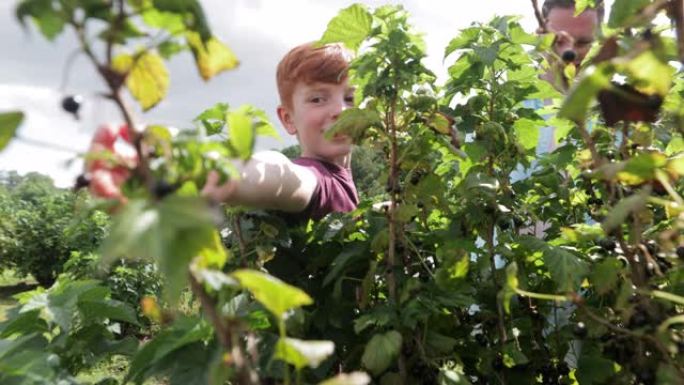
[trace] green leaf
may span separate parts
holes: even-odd
[[[369,128],[374,127],[379,127],[381,123],[380,119],[376,112],[358,108],[351,108],[343,111],[335,122],[325,133],[325,137],[328,141],[332,139],[337,135],[346,135],[350,137],[354,143],[357,143],[363,139]]]
[[[622,269],[622,263],[615,258],[610,257],[593,266],[593,269],[590,280],[599,295],[603,295],[607,294],[616,288],[619,281],[619,274]]]
[[[167,93],[169,85],[169,74],[163,59],[158,55],[152,52],[145,52],[138,57],[134,57],[126,54],[117,56],[113,61],[113,68],[120,73],[128,73],[126,80],[126,85],[134,98],[139,102],[144,111],[149,110],[163,100]]]
[[[206,204],[201,198],[191,197],[170,196],[159,202],[151,203],[141,200],[130,201],[113,219],[109,237],[103,241],[100,252],[103,263],[108,263],[122,257],[139,258],[158,261],[160,269],[167,283],[166,294],[169,301],[174,304],[187,281],[188,267],[191,260],[203,250],[216,244],[213,217]]]
[[[165,12],[175,13],[181,16],[186,28],[199,36],[203,42],[205,42],[211,39],[211,32],[202,7],[198,0],[153,0],[154,7],[159,10]]]
[[[655,179],[657,170],[665,166],[667,162],[665,155],[658,153],[641,153],[627,161],[624,165],[624,167],[617,175],[618,180],[631,185],[638,185],[643,183],[646,181]]]
[[[226,287],[234,288],[239,286],[236,280],[222,272],[217,270],[200,268],[193,268],[192,271],[193,275],[198,282],[206,285],[215,291],[219,291]]]
[[[307,366],[315,369],[334,352],[334,343],[330,341],[308,341],[292,338],[280,338],[276,346],[274,358],[280,359],[294,366],[299,370]]]
[[[378,375],[387,369],[391,364],[399,353],[402,343],[402,337],[400,333],[396,331],[390,331],[383,334],[375,334],[367,344],[361,360],[364,366],[371,371],[374,375]]]
[[[82,311],[84,316],[88,318],[105,318],[117,321],[124,321],[136,325],[140,325],[136,316],[135,310],[125,303],[120,301],[109,299],[104,300],[89,300],[79,301],[78,308]]]
[[[473,43],[478,40],[481,35],[481,29],[478,27],[471,27],[461,30],[459,35],[451,40],[447,46],[445,50],[444,58],[448,57],[452,53],[457,50],[469,47]]]
[[[194,343],[208,340],[213,337],[213,329],[203,322],[196,318],[181,318],[175,322],[172,326],[161,330],[154,338],[146,343],[142,347],[133,358],[131,362],[129,371],[124,382],[133,381],[137,383],[142,383],[149,373],[154,372],[156,366],[169,355],[183,347]]]
[[[142,14],[142,18],[144,23],[153,28],[164,29],[175,35],[184,32],[186,28],[183,21],[183,16],[177,13],[169,12],[165,12],[153,7],[148,7]]]
[[[437,385],[471,385],[470,381],[465,376],[462,369],[461,370],[442,368],[440,370]]]
[[[340,11],[339,14],[330,21],[322,37],[318,43],[322,45],[330,43],[342,43],[348,48],[355,51],[359,48],[361,44],[370,34],[372,25],[372,16],[364,5],[358,4],[354,4]]]
[[[289,285],[274,277],[257,271],[244,269],[233,272],[232,274],[240,283],[244,287],[250,291],[255,298],[278,318],[282,320],[285,313],[289,310],[303,306],[312,304],[313,300],[303,291],[296,287]]]
[[[649,195],[642,191],[641,192],[628,197],[622,200],[614,207],[611,210],[601,225],[606,233],[611,233],[612,230],[622,225],[630,214],[642,210],[645,206]]]
[[[555,247],[549,246],[543,253],[544,261],[550,273],[552,278],[557,285],[559,291],[566,292],[574,292],[578,290],[582,281],[589,271],[588,264],[573,254],[560,247]]]
[[[240,64],[237,58],[230,48],[215,38],[211,37],[208,41],[203,42],[199,34],[189,31],[186,35],[187,42],[191,49],[200,75],[205,81],[210,79],[220,73],[235,68]]]
[[[518,271],[517,262],[513,262],[506,267],[506,285],[502,288],[501,292],[503,297],[503,306],[506,314],[510,314],[510,302],[511,298],[515,295],[518,288],[519,282],[517,277]]]
[[[608,22],[608,27],[615,29],[625,26],[629,19],[636,15],[640,10],[651,2],[650,0],[615,0],[612,6]]]
[[[529,359],[525,355],[518,347],[517,345],[512,343],[507,343],[503,348],[503,357],[504,365],[509,368],[519,365],[523,365],[529,362]]]
[[[585,9],[590,8],[594,8],[595,6],[595,0],[576,0],[575,3],[575,16],[577,16],[581,14]]]
[[[518,142],[527,150],[536,148],[539,140],[539,129],[545,125],[544,121],[523,118],[515,121],[514,128]]]
[[[583,385],[601,384],[614,374],[614,367],[613,362],[603,357],[598,349],[594,345],[584,346],[578,361],[578,367],[576,373],[576,377],[579,383]]]
[[[667,146],[665,150],[666,155],[671,156],[677,154],[678,154],[684,151],[684,140],[683,138],[679,136],[674,136],[670,141]]]
[[[671,86],[675,68],[671,66],[665,61],[658,58],[653,51],[649,50],[642,53],[628,62],[625,67],[626,71],[629,73],[631,79],[636,80],[635,86],[640,90],[647,93],[656,93],[662,96],[667,95]]]
[[[16,111],[18,112],[14,112],[0,113],[0,152],[6,147],[9,142],[15,135],[17,129],[22,122],[24,118],[24,113]]]
[[[230,143],[237,152],[236,156],[245,161],[251,157],[255,141],[255,131],[252,122],[252,118],[248,115],[241,111],[229,111],[226,116],[227,123],[230,133]]]
[[[607,63],[601,63],[591,72],[587,71],[585,75],[571,90],[569,95],[564,101],[562,106],[558,114],[558,118],[565,118],[577,122],[584,122],[590,105],[600,90],[610,87],[610,80],[615,69]]]
[[[366,373],[362,372],[353,372],[351,373],[341,373],[334,377],[324,381],[317,385],[367,385],[370,383],[371,379]]]
[[[65,17],[70,17],[67,13],[55,8],[52,2],[48,0],[24,0],[17,6],[15,14],[20,23],[25,26],[25,19],[30,16],[38,27],[40,31],[47,39],[52,41],[57,36],[64,30],[64,26],[66,22]]]

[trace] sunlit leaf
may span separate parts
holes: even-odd
[[[317,385],[368,385],[371,380],[367,374],[363,372],[354,372],[350,373],[341,373],[334,377],[324,381]]]
[[[241,285],[249,290],[255,298],[278,318],[282,319],[285,313],[289,310],[303,306],[312,304],[313,300],[302,290],[296,287],[289,285],[274,277],[254,270],[243,269],[233,272],[232,275],[239,281]]]
[[[237,58],[230,48],[215,38],[211,38],[204,43],[198,34],[193,32],[187,32],[186,37],[187,41],[193,53],[197,67],[201,77],[206,81],[222,72],[236,68],[240,64]]]
[[[334,123],[325,133],[325,139],[332,140],[337,135],[345,135],[350,137],[356,143],[362,139],[367,132],[369,128],[379,126],[381,123],[378,115],[374,111],[357,108],[350,108],[342,112]]]
[[[316,368],[334,352],[334,343],[330,341],[308,341],[292,338],[280,338],[275,349],[275,357],[295,366],[298,370],[308,366],[312,368]]]
[[[358,49],[362,42],[367,38],[371,31],[372,21],[372,17],[364,5],[358,4],[354,4],[349,7],[342,10],[329,22],[325,32],[319,41],[318,44],[338,43],[342,43],[348,48],[354,51]]]
[[[24,114],[21,112],[9,112],[5,113],[0,113],[0,151],[5,148],[12,138],[15,136],[17,128],[19,127],[22,122],[24,118]]]
[[[255,141],[255,131],[252,122],[252,118],[248,115],[239,111],[229,111],[226,116],[227,123],[230,133],[230,142],[236,151],[239,158],[246,160],[251,157]]]

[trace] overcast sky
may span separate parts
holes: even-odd
[[[19,132],[20,137],[51,143],[65,150],[52,149],[16,139],[0,155],[0,170],[37,171],[51,175],[58,185],[70,186],[82,167],[80,161],[68,162],[75,158],[75,153],[85,151],[92,131],[102,122],[120,122],[119,116],[111,103],[98,97],[97,93],[105,89],[84,56],[77,56],[69,73],[69,82],[60,90],[62,74],[69,56],[77,47],[73,32],[69,29],[53,42],[48,42],[35,30],[24,31],[14,17],[15,0],[0,0],[0,111],[19,109],[26,113],[27,117]],[[167,98],[151,111],[140,117],[143,122],[188,127],[192,119],[205,108],[219,102],[226,102],[233,106],[249,103],[266,110],[280,131],[283,142],[265,141],[257,143],[260,149],[279,148],[296,142],[281,129],[275,117],[277,98],[275,83],[275,68],[279,60],[291,47],[320,37],[329,21],[338,11],[355,2],[344,0],[201,0],[214,34],[234,50],[241,62],[239,69],[224,73],[206,83],[198,76],[190,53],[178,54],[169,64],[171,83]],[[522,25],[531,32],[536,26],[529,0],[481,0],[476,2],[448,0],[409,0],[392,2],[367,0],[362,2],[372,7],[388,3],[401,4],[413,15],[410,20],[417,30],[424,33],[428,48],[427,66],[437,73],[445,73],[442,57],[444,48],[460,29],[475,21],[487,21],[495,15],[515,14],[523,16]],[[65,94],[82,94],[85,98],[81,120],[77,121],[60,109],[60,101]]]

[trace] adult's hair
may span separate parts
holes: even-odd
[[[545,20],[547,19],[552,9],[557,8],[574,9],[575,5],[575,0],[545,0],[542,7],[542,14]],[[604,12],[605,14],[604,4],[603,0],[595,0],[595,7],[591,8],[596,10],[598,18],[599,23],[603,22]]]
[[[339,84],[347,78],[349,66],[352,55],[345,47],[339,44],[329,44],[322,46],[317,46],[313,43],[305,43],[294,48],[287,53],[280,62],[277,68],[276,78],[281,104],[288,108],[292,106],[292,95],[297,84],[301,82],[307,84],[318,82]]]

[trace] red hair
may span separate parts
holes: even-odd
[[[297,84],[301,82],[308,84],[316,82],[332,83],[339,84],[347,78],[349,65],[352,56],[350,52],[340,44],[329,44],[318,47],[312,42],[300,45],[289,51],[280,62],[277,68],[276,80],[281,103],[285,107],[290,108],[292,104],[292,95]]]

